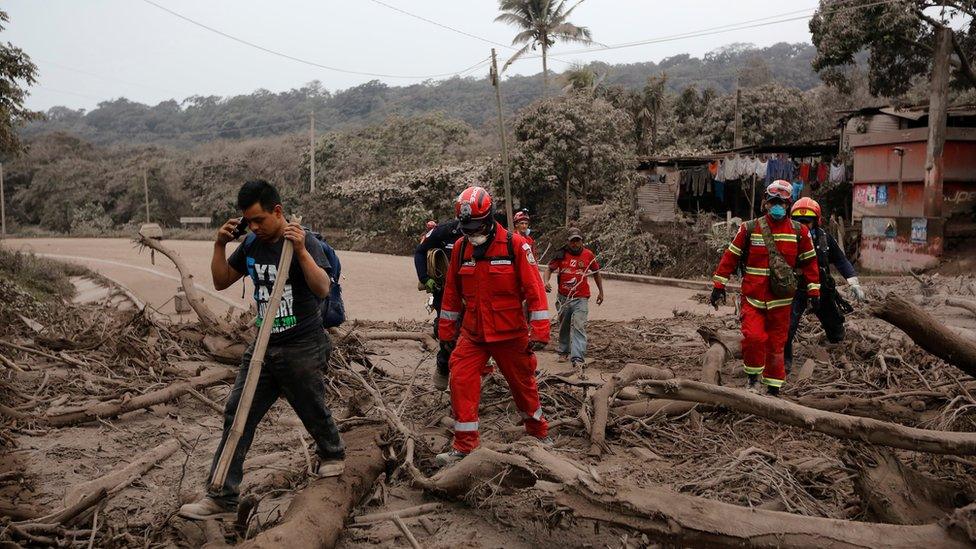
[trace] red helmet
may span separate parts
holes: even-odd
[[[776,180],[766,188],[766,199],[777,198],[784,200],[788,203],[792,201],[792,194],[793,190],[792,186],[788,181],[782,180]]]
[[[793,204],[791,211],[791,216],[796,219],[799,218],[814,218],[819,222],[821,219],[821,208],[818,202],[809,197],[803,197]]]
[[[493,221],[494,208],[492,197],[482,186],[473,186],[467,188],[459,195],[455,205],[456,218],[461,222],[461,232],[475,232]]]
[[[514,214],[514,222],[517,223],[521,221],[525,221],[526,222],[530,221],[530,217],[528,213],[524,211],[520,211]]]

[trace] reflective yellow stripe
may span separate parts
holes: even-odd
[[[744,372],[748,375],[757,375],[761,374],[764,370],[764,366],[750,366],[744,365],[743,368]]]
[[[766,385],[779,388],[784,384],[785,380],[780,380],[771,378],[763,377],[762,382]]]
[[[758,309],[772,309],[792,304],[793,300],[793,297],[764,302],[750,297],[746,297],[747,302],[754,307]]]
[[[810,250],[810,251],[799,254],[798,258],[800,261],[804,261],[813,257],[816,255],[816,250]]]
[[[797,236],[792,233],[775,233],[772,235],[775,241],[782,241],[797,242]]]
[[[752,297],[746,297],[747,302],[754,307],[760,309],[766,309],[766,305],[765,302],[751,298]]]
[[[727,283],[729,279],[716,274],[714,275],[713,276],[713,281],[719,282],[723,284]]]
[[[763,276],[769,276],[770,272],[769,268],[746,267],[745,272],[748,274]]]
[[[730,244],[727,250],[737,256],[741,256],[741,249],[734,245],[735,244]]]
[[[807,289],[810,290],[820,290],[821,286],[819,283],[814,284],[812,283],[807,285]]]

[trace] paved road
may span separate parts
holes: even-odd
[[[178,273],[169,260],[157,253],[154,266],[148,250],[140,250],[131,241],[124,239],[45,238],[41,239],[8,239],[1,244],[9,249],[26,251],[82,264],[128,287],[139,297],[166,314],[175,315],[172,298],[179,285]],[[349,317],[356,319],[393,321],[403,319],[425,320],[429,318],[424,308],[426,294],[417,291],[411,257],[341,251],[344,297]],[[708,313],[711,309],[691,299],[698,291],[620,281],[606,281],[606,302],[599,308],[591,301],[590,318],[621,320],[643,317],[664,318],[672,316],[672,310]],[[209,272],[212,243],[204,241],[166,241],[184,258],[196,281],[207,292],[203,298],[213,309],[222,313],[233,307],[247,307],[250,300],[251,284],[242,293],[242,283],[221,292],[214,291]]]

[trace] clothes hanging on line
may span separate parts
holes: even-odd
[[[831,163],[829,170],[829,182],[832,184],[838,184],[846,182],[846,167],[843,163],[839,164],[835,163]]]

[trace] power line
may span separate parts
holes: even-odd
[[[453,76],[468,70],[473,67],[453,72],[429,75],[399,75],[350,70],[321,64],[268,48],[241,38],[234,36],[215,28],[187,17],[175,11],[169,9],[151,0],[142,1],[187,22],[236,42],[267,53],[307,65],[331,71],[349,74],[382,78],[427,79]]]
[[[179,91],[164,89],[128,81],[112,77],[109,77],[81,69],[65,66],[51,61],[35,57],[33,59],[45,65],[49,65],[55,68],[89,76],[94,78],[123,84],[131,86],[139,87],[169,94],[181,95]]]
[[[767,21],[772,17],[778,17],[817,8],[809,8],[805,10],[799,10],[752,20],[673,35],[670,35],[627,43],[618,44],[592,49],[582,49],[573,51],[549,54],[550,57],[592,53],[666,42],[712,35],[767,26],[800,20],[809,19],[813,14]],[[882,0],[871,3],[830,10],[834,13],[850,11],[899,2],[901,0]],[[531,55],[523,58],[539,58],[539,55]],[[856,0],[842,0],[847,3]]]
[[[382,6],[405,15],[462,35],[470,37],[486,43],[513,51],[517,51],[519,49],[510,45],[494,41],[450,26],[410,12],[389,4],[380,0],[369,0],[375,3]],[[557,61],[568,64],[573,64],[561,59],[554,59]]]

